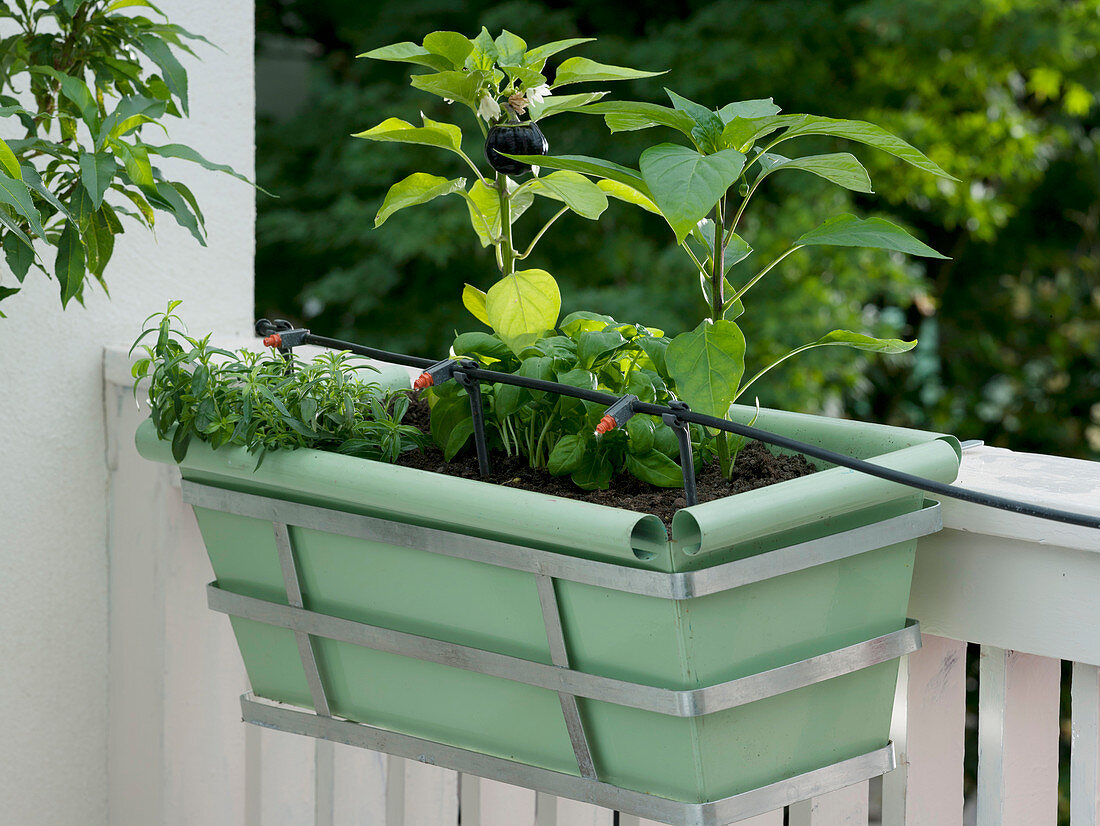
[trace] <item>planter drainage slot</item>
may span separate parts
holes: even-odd
[[[207,588],[209,607],[236,619],[293,632],[314,713],[243,694],[241,702],[245,722],[379,751],[588,802],[678,826],[720,826],[877,776],[895,768],[892,744],[720,799],[692,802],[609,783],[600,773],[600,751],[594,756],[585,703],[594,703],[672,718],[699,719],[774,699],[895,660],[920,648],[919,625],[911,619],[898,630],[735,679],[688,689],[673,689],[595,674],[572,668],[558,587],[592,586],[659,600],[690,601],[896,545],[934,532],[941,527],[940,505],[933,503],[908,514],[698,571],[668,573],[579,558],[517,545],[183,481],[184,500],[198,508],[271,522],[287,603],[236,593],[212,582]],[[294,541],[288,526],[377,542],[530,574],[534,577],[550,664],[334,616],[307,608]],[[350,720],[333,711],[318,661],[318,645],[348,645],[553,692],[557,695],[576,766],[574,774],[437,742]]]

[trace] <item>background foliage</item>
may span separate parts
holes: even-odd
[[[258,0],[259,180],[281,199],[259,199],[257,312],[288,315],[326,332],[427,355],[444,353],[456,330],[478,329],[458,300],[464,280],[486,289],[495,279],[495,266],[466,229],[465,207],[444,199],[371,228],[387,186],[421,167],[461,175],[429,148],[368,146],[347,136],[387,117],[460,116],[436,99],[407,86],[407,67],[355,60],[354,54],[441,28],[474,34],[480,26],[536,34],[538,40],[598,35],[589,56],[602,62],[669,70],[667,84],[703,104],[771,96],[785,109],[878,122],[926,152],[963,184],[935,180],[872,151],[806,137],[806,149],[855,152],[870,171],[877,196],[838,191],[808,175],[777,176],[750,212],[757,255],[771,261],[783,243],[839,212],[886,216],[953,257],[949,262],[919,261],[872,250],[819,249],[794,255],[756,288],[755,312],[744,319],[753,367],[837,326],[885,337],[920,337],[921,345],[910,355],[885,358],[825,348],[757,384],[762,403],[942,429],[1019,449],[1100,458],[1100,107],[1095,106],[1100,64],[1100,0],[933,0],[654,2],[445,3],[429,0],[363,4],[353,0]],[[563,313],[584,308],[644,322],[676,333],[693,325],[697,284],[661,220],[615,203],[598,225],[567,215],[541,245],[536,265],[552,271],[562,285]],[[609,135],[597,119],[564,114],[546,125],[552,153],[598,154],[634,165],[648,135]],[[612,98],[663,101],[660,81],[611,86]],[[534,209],[520,221],[546,220]]]

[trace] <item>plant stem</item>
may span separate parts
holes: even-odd
[[[559,217],[568,211],[569,207],[564,207],[552,216],[532,240],[524,252],[515,257],[519,260],[526,259],[532,251],[537,243],[546,232]]]
[[[725,230],[722,212],[723,198],[716,203],[714,213],[714,246],[711,261],[712,266],[711,277],[711,321],[715,323],[722,319],[724,311],[724,238]],[[729,479],[732,469],[728,441],[725,431],[718,431],[716,435],[716,445],[721,472],[725,478]]]
[[[501,256],[501,272],[504,277],[514,274],[516,254],[513,247],[510,211],[510,203],[508,191],[508,176],[499,172],[495,175],[500,205],[501,239],[499,248]]]

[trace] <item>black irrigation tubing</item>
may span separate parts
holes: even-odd
[[[659,416],[670,415],[683,421],[731,433],[803,454],[852,470],[929,493],[1032,517],[1100,530],[1100,517],[1036,505],[940,482],[875,464],[754,427],[698,413],[685,408],[678,409],[635,400],[630,404],[631,412]],[[459,359],[452,372],[480,381],[487,381],[554,393],[608,406],[620,401],[621,397],[608,393],[527,377],[485,369]],[[305,331],[300,342],[338,350],[414,368],[429,368],[443,362],[382,350],[337,339],[320,336]]]

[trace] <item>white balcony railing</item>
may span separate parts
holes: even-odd
[[[140,460],[131,437],[142,415],[134,406],[125,356],[108,351],[105,367],[111,497],[110,541],[110,823],[231,826],[600,826],[647,826],[647,821],[410,761],[241,724],[237,697],[248,688],[228,623],[206,609],[204,585],[211,575],[192,514],[182,503],[174,470]],[[919,543],[910,615],[921,620],[925,646],[901,667],[893,735],[900,767],[881,781],[881,796],[865,783],[792,806],[785,819],[793,826],[865,826],[870,822],[872,790],[885,826],[1053,826],[1057,823],[1061,661],[1072,661],[1071,825],[1100,826],[1100,533],[945,500],[945,531]],[[1100,464],[976,446],[964,454],[960,485],[1100,516]],[[980,643],[977,795],[963,801],[967,643]],[[753,826],[784,826],[781,811],[742,822]]]

